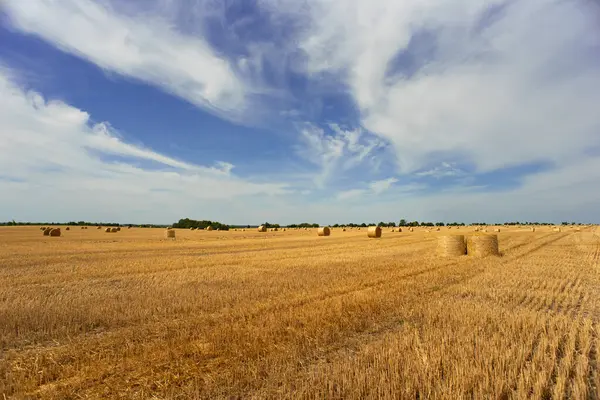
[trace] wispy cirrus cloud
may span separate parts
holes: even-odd
[[[50,215],[64,215],[64,219],[72,219],[73,215],[79,213],[82,219],[99,218],[112,219],[117,215],[141,222],[149,219],[158,209],[162,210],[160,219],[165,222],[183,215],[194,215],[199,200],[204,209],[226,217],[222,204],[241,197],[261,202],[264,196],[278,196],[290,193],[289,185],[275,182],[259,183],[237,177],[231,172],[235,165],[221,161],[212,166],[190,164],[141,146],[129,144],[107,123],[91,123],[89,113],[59,101],[48,100],[38,93],[22,89],[6,69],[0,69],[0,150],[3,155],[0,159],[0,190],[8,195],[3,198],[3,209],[45,220],[43,215],[34,216],[37,210]],[[140,164],[146,160],[157,165],[151,168]],[[9,215],[1,215],[0,220],[12,217]]]
[[[246,97],[251,90],[248,82],[243,80],[229,62],[218,54],[201,36],[184,35],[167,21],[157,15],[117,12],[110,3],[87,0],[67,0],[58,2],[50,0],[31,1],[7,0],[0,5],[9,18],[14,27],[23,32],[38,36],[65,51],[85,59],[106,70],[155,85],[196,105],[226,117],[236,118],[244,114]]]
[[[385,142],[365,133],[362,129],[346,130],[335,124],[330,124],[327,130],[307,123],[301,130],[303,142],[297,149],[299,155],[319,167],[319,171],[316,175],[315,182],[318,187],[322,187],[335,176],[343,173],[362,164],[373,164],[376,152],[386,146]]]

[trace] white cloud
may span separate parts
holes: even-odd
[[[265,196],[277,196],[289,193],[288,185],[277,183],[256,183],[236,177],[231,172],[234,166],[226,162],[219,162],[214,166],[200,166],[184,162],[148,149],[125,143],[107,123],[91,124],[90,117],[86,112],[59,101],[46,100],[38,93],[24,91],[14,84],[6,71],[0,69],[0,190],[5,195],[0,200],[1,220],[16,218],[45,221],[49,215],[61,220],[82,219],[97,219],[141,222],[146,221],[169,222],[175,218],[197,214],[218,216],[227,220],[227,204],[243,197],[246,202],[262,202]],[[156,162],[161,167],[149,169],[139,166],[139,160]],[[118,163],[109,156],[120,156]]]
[[[449,177],[454,177],[461,176],[466,173],[460,169],[456,167],[454,163],[442,162],[441,164],[430,169],[423,171],[415,173],[416,176],[425,177],[432,177],[438,179]]]
[[[371,182],[369,185],[369,187],[374,194],[380,194],[390,189],[393,184],[398,182],[398,179],[392,177],[387,179]]]
[[[302,37],[301,46],[307,53],[309,73],[317,74],[326,73],[344,80],[360,110],[364,127],[393,143],[401,171],[409,173],[442,161],[450,155],[471,163],[481,172],[513,165],[542,161],[565,163],[580,154],[589,146],[598,144],[600,124],[595,106],[600,100],[600,59],[596,56],[600,46],[596,15],[585,2],[552,2],[544,0],[510,2],[493,17],[483,18],[490,8],[501,3],[481,0],[407,1],[376,0],[367,2],[360,0],[343,1],[316,0],[308,3],[310,21]],[[410,72],[395,71],[398,55],[405,55],[404,65]],[[419,43],[421,32],[428,32],[430,43]],[[433,48],[430,55],[420,55],[415,48]],[[294,6],[288,6],[295,12],[305,13]]]
[[[377,195],[381,194],[386,191],[390,190],[394,184],[398,182],[398,179],[392,177],[385,179],[371,182],[367,184],[367,188],[357,188],[339,192],[336,197],[339,200],[345,200],[359,198],[366,195]],[[397,193],[411,191],[417,188],[411,184],[410,186],[406,186],[400,189]]]
[[[312,125],[308,125],[302,128],[301,132],[304,143],[298,150],[300,155],[314,164],[321,167],[315,179],[315,184],[322,188],[335,176],[351,169],[368,161],[370,156],[374,156],[374,151],[386,146],[382,141],[372,137],[368,137],[361,129],[351,130],[345,130],[332,123],[329,127],[330,132],[326,133],[324,129]]]
[[[345,200],[360,197],[368,192],[364,189],[350,189],[352,190],[343,191],[339,192],[336,197],[339,200]]]
[[[63,50],[88,60],[104,69],[156,85],[199,106],[230,117],[240,116],[245,107],[245,98],[249,89],[226,60],[221,58],[201,37],[184,35],[169,25],[167,21],[138,12],[135,16],[117,12],[105,4],[88,0],[38,0],[34,1],[4,0],[2,7],[16,28],[26,33],[37,35]]]

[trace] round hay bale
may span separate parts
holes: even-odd
[[[119,231],[120,230],[116,227],[112,227],[114,228],[111,228],[110,232],[113,233],[115,233]]]
[[[414,232],[414,228],[410,227],[412,228],[409,228],[409,232]]]
[[[209,225],[210,226],[208,226],[204,229],[207,231],[213,231],[214,229],[213,227]]]
[[[60,237],[61,235],[61,229],[59,228],[54,228],[50,230],[49,235],[49,236],[54,237]]]
[[[395,229],[391,229],[390,232],[395,232]]]
[[[345,232],[346,230],[346,228],[344,228],[341,230]]]
[[[102,228],[103,227],[99,226],[98,225],[97,230],[102,229]]]
[[[535,232],[536,230],[536,228],[535,227],[531,227],[530,230],[531,232]]]
[[[500,228],[496,228],[495,231],[496,232],[500,232]]]
[[[81,228],[82,230],[86,228],[82,226]]]
[[[52,229],[53,228],[47,227],[46,227],[43,232],[44,237],[45,236],[49,236]]]
[[[561,232],[561,228],[560,227],[556,227],[552,230],[556,232]]]
[[[497,235],[489,235],[475,235],[467,237],[467,254],[476,257],[499,256],[498,239]]]
[[[70,227],[66,227],[65,230],[68,231],[70,230]]]
[[[464,235],[444,235],[444,236],[438,236],[437,254],[443,257],[453,257],[465,255],[467,254],[467,248],[465,240]]]
[[[437,229],[436,227],[436,231],[440,231],[440,230],[439,226]]]
[[[318,236],[330,236],[331,231],[329,227],[322,227],[318,228]]]
[[[107,227],[105,230],[106,233],[110,233],[111,232],[111,228]]]
[[[372,227],[368,227],[368,231],[367,231],[369,239],[370,238],[380,238],[382,233],[381,227],[377,226],[370,226]]]
[[[121,231],[121,229],[122,228],[118,227],[116,229],[117,232]]]
[[[127,229],[131,229],[133,227],[129,226],[128,227]]]
[[[175,230],[169,229],[168,228],[165,232],[165,238],[169,238],[174,239],[176,238],[176,234]]]
[[[278,231],[279,229],[276,227],[271,230],[275,231]]]
[[[397,228],[399,229],[396,231],[401,232],[403,231],[402,228]]]
[[[262,225],[260,226],[259,226],[257,230],[259,231],[257,232],[267,232],[267,230],[266,226]]]
[[[43,231],[47,228],[45,227],[40,227],[40,230]]]

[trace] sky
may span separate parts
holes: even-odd
[[[590,0],[178,0],[0,0],[0,221],[104,221],[167,224],[185,217],[240,224],[316,222],[322,224],[410,220],[451,222],[564,221],[600,223],[600,3]]]

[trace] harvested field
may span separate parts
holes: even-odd
[[[134,399],[241,398],[448,399],[471,398],[550,398],[597,399],[600,386],[598,336],[600,329],[600,238],[595,227],[557,231],[543,226],[534,232],[521,228],[504,228],[498,233],[500,257],[437,257],[437,237],[448,232],[384,232],[380,240],[369,239],[364,231],[335,229],[328,238],[319,237],[315,230],[210,232],[176,229],[176,240],[164,239],[164,229],[134,229],[107,236],[102,230],[70,230],[57,239],[41,235],[38,227],[0,227],[0,394],[8,398],[121,398]]]

